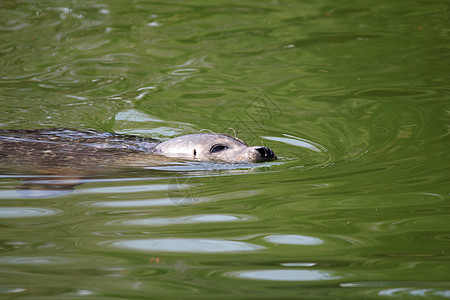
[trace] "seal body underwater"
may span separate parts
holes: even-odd
[[[274,152],[270,148],[259,146],[251,147],[237,138],[222,134],[208,133],[198,133],[181,136],[162,142],[152,139],[128,135],[105,133],[90,130],[88,131],[65,129],[40,129],[36,130],[0,130],[0,165],[7,165],[21,164],[21,162],[52,166],[103,165],[110,165],[130,155],[139,153],[143,154],[162,155],[168,157],[204,161],[213,161],[227,163],[242,163],[268,161],[276,159]]]
[[[251,147],[239,139],[227,135],[211,133],[200,133],[185,135],[161,142],[153,139],[134,136],[89,130],[53,129],[20,130],[0,130],[0,169],[12,171],[16,174],[34,174],[54,178],[61,182],[61,186],[55,185],[54,181],[46,187],[45,180],[28,180],[17,189],[22,190],[55,190],[59,188],[63,190],[68,190],[81,183],[83,178],[88,178],[95,174],[102,174],[102,170],[109,168],[139,166],[165,163],[179,159],[209,162],[236,163],[249,163],[274,160],[276,156],[270,148],[260,146]]]

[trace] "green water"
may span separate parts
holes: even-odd
[[[121,132],[163,139],[204,129],[236,134],[250,144],[270,146],[280,159],[274,162],[245,166],[188,163],[177,166],[133,168],[87,179],[74,192],[56,197],[36,198],[24,197],[15,189],[33,175],[2,172],[0,182],[0,299],[113,299],[122,298],[197,299],[223,298],[282,299],[450,299],[449,111],[450,65],[449,9],[446,1],[183,1],[0,1],[0,128],[30,128],[66,127]]]

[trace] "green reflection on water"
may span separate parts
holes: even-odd
[[[0,181],[1,226],[0,257],[2,272],[0,295],[43,298],[104,297],[215,297],[226,295],[241,298],[305,298],[309,299],[412,297],[450,298],[448,208],[449,157],[448,128],[449,61],[448,8],[441,2],[358,1],[354,2],[317,1],[306,3],[289,1],[214,3],[203,1],[154,3],[145,1],[35,2],[8,1],[0,3],[0,127],[10,128],[70,127],[134,133],[163,139],[204,129],[235,134],[252,145],[263,144],[274,150],[280,161],[255,168],[239,166],[222,168],[206,165],[189,165],[165,168],[123,170],[88,180],[74,192],[59,197],[23,199],[15,192],[25,175],[3,172]],[[145,250],[108,247],[115,242],[147,241]],[[221,245],[244,245],[248,251],[219,251]],[[184,241],[160,247],[150,241]],[[195,241],[213,241],[213,247]],[[176,184],[176,190],[163,188]]]

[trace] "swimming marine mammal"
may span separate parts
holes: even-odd
[[[222,134],[208,133],[199,133],[181,136],[162,142],[154,139],[106,132],[99,132],[92,130],[55,129],[39,129],[35,130],[0,130],[0,173],[9,174],[31,174],[31,177],[19,177],[23,183],[16,190],[25,197],[41,197],[56,196],[68,193],[85,179],[107,174],[111,169],[118,168],[140,166],[164,165],[172,161],[187,160],[206,162],[237,163],[249,163],[274,160],[276,156],[272,150],[264,146],[251,147],[237,138]]]
[[[277,158],[272,150],[267,147],[261,146],[250,147],[246,143],[239,139],[228,135],[211,133],[195,133],[174,138],[156,145],[154,149],[155,153],[160,153],[166,156],[171,156],[192,159],[197,159],[203,161],[218,161],[231,163],[270,161]]]
[[[263,146],[250,147],[244,142],[237,138],[222,134],[210,133],[198,133],[181,136],[161,142],[155,139],[145,138],[135,136],[88,130],[56,129],[39,129],[35,130],[0,130],[0,166],[34,166],[41,169],[47,167],[47,171],[51,173],[61,168],[83,169],[87,167],[123,165],[132,162],[133,158],[137,158],[137,154],[148,154],[154,157],[158,155],[167,157],[201,161],[210,161],[228,163],[248,163],[273,160],[277,158],[272,150]]]

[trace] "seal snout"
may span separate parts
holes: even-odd
[[[266,147],[260,147],[255,149],[260,155],[261,159],[266,160],[271,160],[276,158],[276,156],[272,150],[270,148]]]

